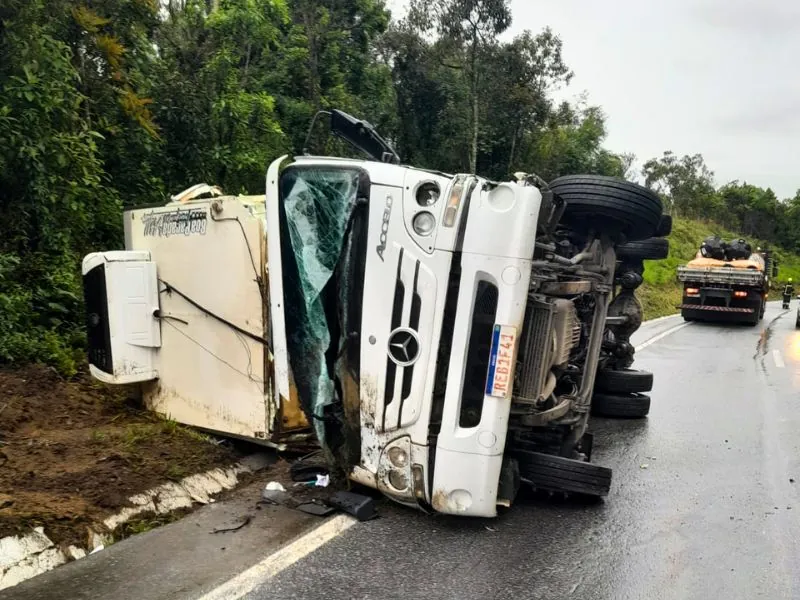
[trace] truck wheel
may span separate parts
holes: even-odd
[[[612,370],[598,370],[595,381],[595,389],[601,392],[617,393],[622,394],[648,392],[652,390],[653,386],[653,374],[649,372],[630,369]]]
[[[616,253],[618,259],[651,260],[661,260],[667,258],[669,253],[669,243],[667,239],[655,237],[640,241],[630,242],[617,246]]]
[[[618,178],[592,175],[567,175],[554,180],[550,185],[552,191],[566,201],[566,207],[561,221],[578,232],[587,232],[591,228],[601,228],[615,235],[623,235],[626,241],[646,240],[656,235],[662,216],[662,203],[657,194],[644,187]]]
[[[591,409],[593,415],[611,418],[642,418],[648,415],[650,408],[651,400],[649,396],[642,394],[628,394],[622,395],[598,393],[593,395]]]
[[[752,326],[757,326],[761,319],[762,311],[764,302],[761,302],[755,309],[752,317],[748,324]]]
[[[656,233],[656,237],[666,237],[671,234],[672,230],[673,220],[671,215],[663,215],[660,222]]]
[[[521,479],[535,488],[548,491],[582,494],[590,496],[605,496],[609,493],[612,474],[611,469],[578,460],[552,455],[529,451],[519,451],[515,456],[519,463]]]

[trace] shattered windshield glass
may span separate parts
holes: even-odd
[[[338,292],[335,275],[342,256],[349,224],[356,204],[359,184],[359,171],[343,168],[316,166],[312,167],[289,167],[281,177],[282,218],[281,235],[287,341],[289,352],[289,360],[303,408],[313,421],[318,438],[324,443],[324,407],[334,402],[336,393],[331,365],[337,354],[341,342],[336,308]]]

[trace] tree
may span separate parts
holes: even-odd
[[[710,218],[719,213],[720,206],[714,189],[713,172],[706,166],[702,155],[697,154],[680,158],[670,151],[666,151],[661,158],[648,160],[642,168],[646,186],[658,192],[665,201],[668,209],[673,215]]]
[[[626,173],[626,164],[623,158],[604,149],[602,144],[606,137],[605,116],[600,108],[585,105],[573,106],[565,102],[551,115],[546,125],[539,131],[526,155],[526,164],[541,176],[548,180],[567,174],[583,173],[623,177]]]
[[[448,63],[458,70],[466,69],[469,80],[471,115],[471,136],[469,160],[470,172],[477,172],[479,129],[479,103],[480,73],[479,53],[496,42],[497,36],[506,31],[511,24],[511,14],[508,0],[412,0],[409,9],[409,20],[420,32],[427,33],[434,31],[443,39],[442,49],[456,48],[448,58],[452,60],[462,53],[466,55],[464,60]]]
[[[548,121],[552,110],[551,91],[558,86],[568,84],[572,77],[572,73],[564,62],[562,55],[562,42],[549,28],[536,35],[526,31],[509,43],[496,45],[485,49],[482,60],[485,64],[486,75],[483,79],[480,92],[482,113],[484,125],[481,129],[481,153],[486,157],[478,162],[482,171],[495,177],[504,177],[515,171],[530,169],[521,159],[526,146],[531,144]]]

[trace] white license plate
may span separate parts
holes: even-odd
[[[508,398],[511,392],[513,381],[517,332],[515,327],[504,325],[494,325],[486,387],[486,394],[495,397]]]

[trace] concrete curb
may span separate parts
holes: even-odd
[[[83,558],[89,553],[99,551],[114,541],[110,534],[120,526],[134,517],[144,513],[167,514],[180,508],[188,508],[196,504],[206,504],[214,502],[213,496],[236,486],[241,475],[262,470],[273,462],[272,457],[264,452],[248,456],[229,468],[219,468],[187,477],[178,482],[169,482],[128,498],[132,506],[123,508],[118,513],[107,518],[96,527],[104,533],[91,529],[87,531],[87,549],[71,546],[63,549],[57,547],[46,535],[42,527],[37,527],[30,534],[0,538],[0,590],[11,587],[72,560]]]

